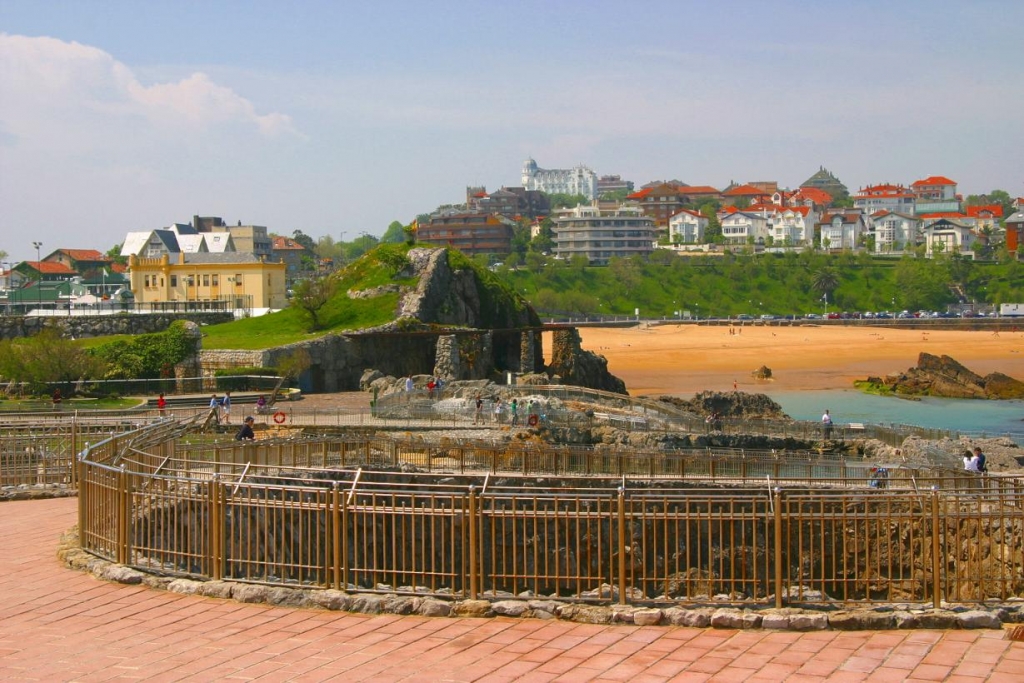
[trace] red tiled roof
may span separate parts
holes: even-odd
[[[626,196],[627,199],[639,199],[644,197],[651,193],[653,188],[646,188]]]
[[[833,198],[828,192],[814,187],[802,187],[794,193],[794,196],[805,199],[809,199],[816,203],[823,204],[831,202]]]
[[[1003,216],[1003,209],[1001,204],[993,204],[991,205],[982,205],[966,206],[966,213],[968,217],[978,217],[983,212],[989,212],[993,217],[998,218]]]
[[[922,214],[919,217],[923,219],[947,218],[958,219],[968,218],[968,216],[959,212],[934,212]]]
[[[916,181],[912,185],[913,187],[939,185],[956,185],[955,181],[954,181],[942,176],[932,176],[925,179]]]
[[[709,195],[713,194],[715,195],[720,194],[720,191],[713,187],[709,186],[688,186],[678,188],[683,195]]]
[[[702,218],[707,218],[700,212],[695,210],[689,209],[682,209],[671,215],[674,216],[673,217],[684,213],[695,217]]]
[[[102,253],[96,250],[90,249],[58,249],[57,251],[66,255],[76,261],[109,261],[111,260]]]
[[[305,247],[291,238],[280,236],[275,236],[272,240],[272,250],[305,250]]]
[[[61,263],[44,261],[36,262],[26,261],[25,263],[41,274],[62,275],[74,275],[78,272]]]
[[[124,274],[128,271],[127,265],[117,262],[113,262],[110,267],[112,271],[117,273]]]
[[[724,196],[753,196],[770,195],[771,193],[766,192],[762,189],[746,184],[731,189],[723,193]]]
[[[792,211],[800,214],[805,217],[810,211],[810,207],[804,206],[799,206],[797,207],[786,207],[782,212],[788,211]]]

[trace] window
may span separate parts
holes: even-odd
[[[219,284],[219,275],[217,274],[213,274],[212,277],[212,285],[214,286],[218,286]]]
[[[210,284],[210,278],[209,274],[204,274],[202,279],[202,283],[204,287],[208,287]]]
[[[235,283],[236,287],[240,287],[243,285],[242,278],[242,274],[236,272],[235,277]]]
[[[175,289],[178,285],[177,280],[177,276],[175,275],[171,275],[170,278],[170,286]]]

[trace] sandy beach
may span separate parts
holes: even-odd
[[[651,326],[644,325],[627,328],[579,328],[584,348],[607,357],[609,371],[624,380],[631,395],[689,395],[702,390],[726,391],[735,388],[744,391],[787,390],[817,390],[851,388],[853,380],[899,372],[916,365],[919,352],[948,355],[981,375],[996,371],[1024,380],[1024,333],[1008,331],[924,331],[884,327],[823,326],[771,327],[757,325],[732,328],[725,326],[671,325]],[[751,373],[764,364],[773,371],[773,380],[756,380]],[[550,339],[544,339],[545,349],[550,349]]]

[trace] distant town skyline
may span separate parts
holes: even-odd
[[[467,186],[518,186],[525,158],[547,169],[585,165],[600,175],[617,174],[637,184],[674,178],[696,186],[767,180],[794,188],[824,165],[852,190],[880,182],[907,183],[936,174],[954,179],[965,196],[1000,189],[1023,196],[1024,86],[1019,28],[1024,22],[1024,3],[1010,1],[806,3],[721,2],[557,3],[529,0],[511,6],[468,2],[352,4],[313,0],[292,6],[266,1],[201,3],[104,1],[86,2],[4,0],[0,8],[0,245],[13,261],[36,259],[33,241],[43,242],[42,255],[60,247],[110,249],[132,231],[154,229],[202,215],[260,225],[287,237],[295,231],[349,241],[363,233],[380,236],[392,220],[407,221],[444,203],[461,203]]]

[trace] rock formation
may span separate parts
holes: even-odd
[[[740,392],[722,392],[706,391],[698,393],[690,400],[669,396],[661,396],[658,400],[671,404],[681,409],[690,411],[700,415],[706,415],[716,412],[722,417],[788,419],[790,418],[782,409],[780,405],[764,394]]]
[[[856,383],[859,387],[874,391],[904,395],[955,398],[1001,399],[1024,398],[1024,383],[1001,373],[992,373],[984,377],[978,375],[947,355],[937,356],[922,352],[919,356],[917,365],[904,372],[887,376],[883,378],[871,377]]]
[[[626,393],[625,383],[607,371],[607,358],[581,348],[581,338],[576,328],[554,331],[552,346],[552,360],[548,367],[549,372],[561,378],[561,383],[598,389],[618,393]]]

